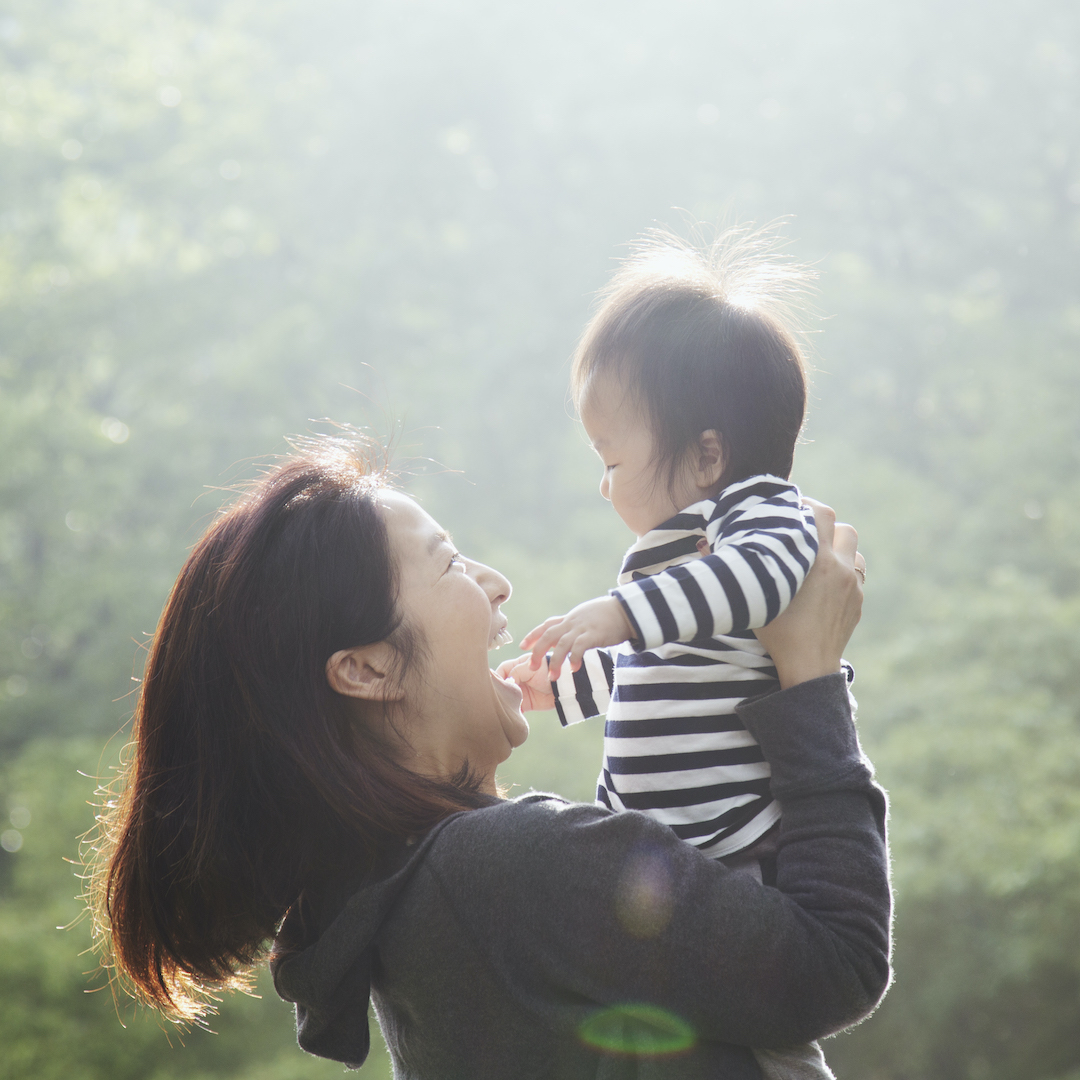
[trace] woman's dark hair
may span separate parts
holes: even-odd
[[[724,454],[724,472],[717,489],[760,472],[788,478],[806,410],[805,363],[793,333],[786,327],[788,299],[804,289],[808,272],[777,256],[773,230],[733,229],[707,246],[695,247],[666,232],[652,231],[636,244],[605,290],[576,350],[572,370],[572,394],[579,411],[599,379],[624,392],[649,425],[656,443],[656,476],[665,475],[671,489],[684,458],[706,430],[716,430]]]
[[[326,661],[336,651],[386,640],[394,646],[400,678],[422,644],[415,630],[403,625],[396,611],[397,573],[378,499],[386,478],[370,468],[371,455],[356,443],[328,440],[324,446],[293,457],[264,477],[217,519],[192,551],[173,588],[152,643],[135,715],[129,759],[106,803],[92,857],[90,900],[104,962],[136,996],[178,1021],[199,1020],[213,990],[247,985],[247,970],[264,952],[282,919],[304,891],[347,862],[362,870],[388,841],[422,832],[450,813],[484,804],[484,799],[464,777],[440,784],[397,766],[374,726],[358,721],[356,702],[334,693],[325,676]]]

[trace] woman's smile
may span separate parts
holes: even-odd
[[[408,738],[415,755],[410,767],[443,775],[454,775],[464,761],[494,787],[494,769],[528,736],[528,724],[521,712],[522,693],[516,685],[496,677],[488,665],[488,650],[511,639],[501,606],[511,595],[511,584],[502,574],[457,552],[448,533],[413,500],[398,491],[386,490],[379,496],[399,576],[398,608],[405,623],[419,632],[423,642],[424,660],[421,673],[407,691],[414,717]]]

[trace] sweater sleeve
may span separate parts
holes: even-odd
[[[889,981],[890,895],[885,837],[885,799],[861,753],[849,712],[845,678],[836,674],[741,705],[740,713],[771,762],[773,790],[784,804],[777,859],[777,886],[768,888],[705,857],[650,818],[533,795],[495,810],[464,815],[448,827],[461,841],[445,849],[437,871],[463,925],[514,993],[581,1003],[582,1018],[618,1003],[637,1002],[671,1016],[699,1041],[766,1047],[795,1045],[837,1031],[868,1014],[881,997]]]
[[[571,670],[569,663],[564,663],[558,679],[551,682],[557,716],[564,727],[590,717],[607,714],[614,677],[614,657],[608,649],[590,649],[583,654],[582,663],[577,672]]]
[[[817,550],[817,537],[812,512],[800,505],[798,489],[794,485],[779,482],[768,484],[766,497],[754,497],[732,507],[721,500],[705,532],[712,554],[619,586],[610,593],[619,600],[633,625],[636,641],[648,650],[669,642],[683,642],[746,631],[767,625],[788,606],[812,566]]]

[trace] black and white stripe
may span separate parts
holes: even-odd
[[[697,503],[640,539],[627,554],[614,594],[622,603],[634,627],[636,639],[644,648],[742,632],[767,625],[787,607],[812,565],[817,551],[817,536],[812,512],[802,505],[797,486],[772,476],[756,476],[728,487],[715,499]],[[695,545],[704,537],[712,554],[701,559]]]
[[[624,603],[639,639],[608,650],[589,650],[576,674],[566,665],[553,687],[559,718],[564,725],[606,712],[604,759],[596,800],[613,809],[641,809],[716,858],[749,848],[781,815],[769,791],[770,770],[756,743],[733,712],[743,699],[777,689],[775,667],[752,631],[770,621],[791,602],[818,550],[812,515],[802,508],[796,486],[762,475],[724,490],[718,499],[699,502],[646,535],[629,549],[614,594]],[[713,554],[702,557],[696,544],[704,536]]]

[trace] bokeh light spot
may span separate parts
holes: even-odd
[[[107,438],[114,443],[121,444],[127,441],[130,436],[130,430],[128,426],[121,421],[113,417],[107,417],[101,421],[101,432]]]
[[[442,138],[443,144],[450,153],[457,155],[465,154],[470,148],[472,143],[470,134],[465,128],[456,127],[444,131]]]
[[[674,899],[671,872],[666,859],[661,852],[643,852],[631,857],[619,879],[615,895],[616,914],[623,928],[633,937],[643,939],[655,937],[665,929],[671,917]]]
[[[163,86],[159,92],[159,100],[163,106],[171,108],[179,105],[182,99],[181,91],[176,86]]]
[[[0,847],[11,854],[19,851],[23,845],[23,838],[20,832],[15,829],[9,829],[0,834]]]
[[[24,806],[15,806],[10,813],[10,822],[13,828],[21,830],[29,826],[31,819],[31,815],[29,809]]]
[[[590,1047],[614,1054],[654,1057],[680,1053],[692,1048],[696,1040],[695,1032],[688,1023],[676,1015],[656,1006],[636,1003],[622,1003],[596,1012],[581,1024],[578,1031],[581,1041]]]
[[[24,676],[16,674],[11,676],[5,681],[4,686],[8,695],[12,697],[20,697],[26,694],[29,687],[28,681]]]

